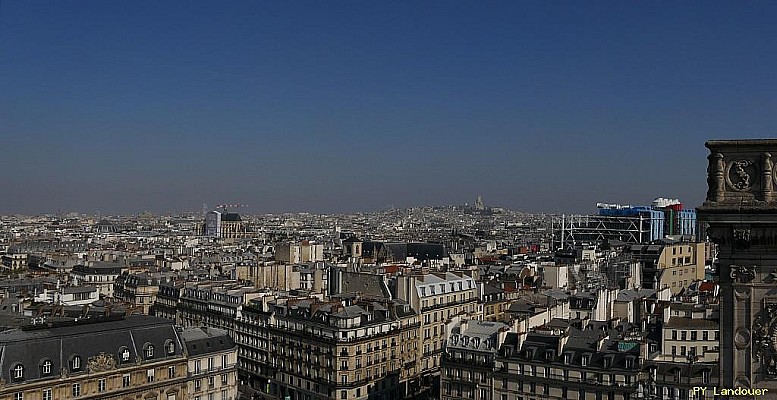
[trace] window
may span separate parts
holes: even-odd
[[[341,399],[347,399],[347,392],[346,390],[342,390],[341,393]]]
[[[81,369],[81,360],[80,356],[74,356],[72,359],[71,364],[71,368],[73,371],[77,371]],[[80,386],[79,389],[80,391]]]
[[[79,383],[76,383],[72,385],[72,396],[75,397],[79,397],[81,394],[81,388]]]
[[[42,392],[42,400],[53,400],[52,393],[52,389],[43,389]]]
[[[173,378],[174,378],[176,374],[175,373],[175,366],[168,366],[168,378],[172,379]]]
[[[201,386],[201,381],[200,379],[196,379],[194,382],[195,390],[200,390]]]
[[[122,387],[127,388],[125,387],[129,387],[131,383],[131,379],[130,374],[124,374],[122,378]]]
[[[98,380],[98,392],[104,392],[106,389],[106,379],[104,378],[102,378]]]
[[[24,379],[24,368],[21,364],[17,364],[13,369],[13,379],[16,380],[20,380]]]
[[[211,388],[215,386],[215,377],[213,376],[209,376],[208,379],[208,384],[209,388]]]
[[[41,367],[41,371],[43,375],[47,375],[51,374],[52,364],[53,363],[49,360],[45,360],[42,364]]]
[[[672,330],[672,340],[677,340],[677,330]]]
[[[146,346],[145,352],[145,356],[147,359],[155,357],[154,356],[154,346],[150,344]]]
[[[227,374],[223,374],[222,373],[221,378],[222,385],[224,385],[228,384],[228,376]]]
[[[226,368],[228,365],[228,356],[226,355],[222,355],[221,358],[221,366],[222,368]]]
[[[166,346],[167,354],[169,355],[173,355],[175,352],[176,347],[174,342],[169,340]]]
[[[13,394],[15,395],[13,396],[14,400],[24,400],[24,396],[23,392],[18,392]]]
[[[709,332],[707,331],[703,331],[702,334],[702,339],[706,341],[707,340],[709,340]]]
[[[128,362],[130,359],[130,350],[127,348],[123,348],[120,353],[122,363],[123,362]]]
[[[581,363],[584,367],[588,365],[589,357],[591,356],[587,355],[585,355],[582,357],[582,361]]]
[[[154,369],[148,369],[147,372],[147,382],[152,383],[150,382],[154,382],[155,374],[155,373]]]

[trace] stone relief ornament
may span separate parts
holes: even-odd
[[[733,281],[737,281],[741,283],[745,283],[750,281],[754,279],[756,274],[755,266],[731,265],[730,277]]]
[[[734,384],[735,387],[750,388],[751,384],[751,383],[750,379],[746,376],[744,375],[740,375],[735,379]]]
[[[738,328],[735,332],[734,338],[734,342],[737,349],[741,350],[745,348],[750,344],[751,340],[751,334],[749,330],[744,328]]]
[[[113,355],[108,354],[104,353],[101,353],[88,359],[88,370],[91,372],[102,372],[114,369],[116,368],[116,361]]]
[[[751,243],[751,232],[749,228],[733,228],[732,236],[734,244],[738,247],[743,248],[748,248]]]
[[[762,171],[762,190],[763,200],[769,202],[773,201],[773,187],[772,183],[773,167],[772,155],[768,152],[762,153],[762,162],[763,166]]]
[[[753,324],[752,337],[753,357],[760,360],[765,372],[768,376],[777,378],[777,303],[773,302],[765,302],[759,318]]]
[[[742,301],[746,300],[750,298],[750,290],[748,289],[738,290],[740,289],[735,289],[734,292],[735,297],[737,301]]]
[[[757,174],[757,169],[754,162],[751,160],[738,160],[730,163],[728,170],[727,179],[730,186],[735,190],[740,191],[744,191],[749,189],[756,183],[755,178]]]

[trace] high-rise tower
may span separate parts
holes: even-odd
[[[777,176],[773,170],[777,147],[777,140],[758,140],[708,141],[705,146],[709,149],[707,175],[708,191],[705,203],[697,209],[699,219],[709,238],[719,246],[718,265],[722,295],[720,309],[720,336],[721,386],[777,390],[777,200],[774,193],[777,186]]]

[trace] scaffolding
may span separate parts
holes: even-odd
[[[610,216],[588,215],[563,215],[554,221],[554,244],[558,248],[569,248],[586,243],[592,243],[617,240],[627,243],[645,243],[651,241],[651,219],[642,215],[634,216]]]

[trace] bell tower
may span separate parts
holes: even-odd
[[[777,140],[741,140],[709,141],[705,145],[709,150],[707,174],[708,190],[706,200],[697,210],[702,231],[718,246],[718,271],[721,288],[720,321],[720,339],[721,387],[738,387],[777,390],[777,201],[774,194],[777,182],[774,170],[774,155],[777,156]]]

